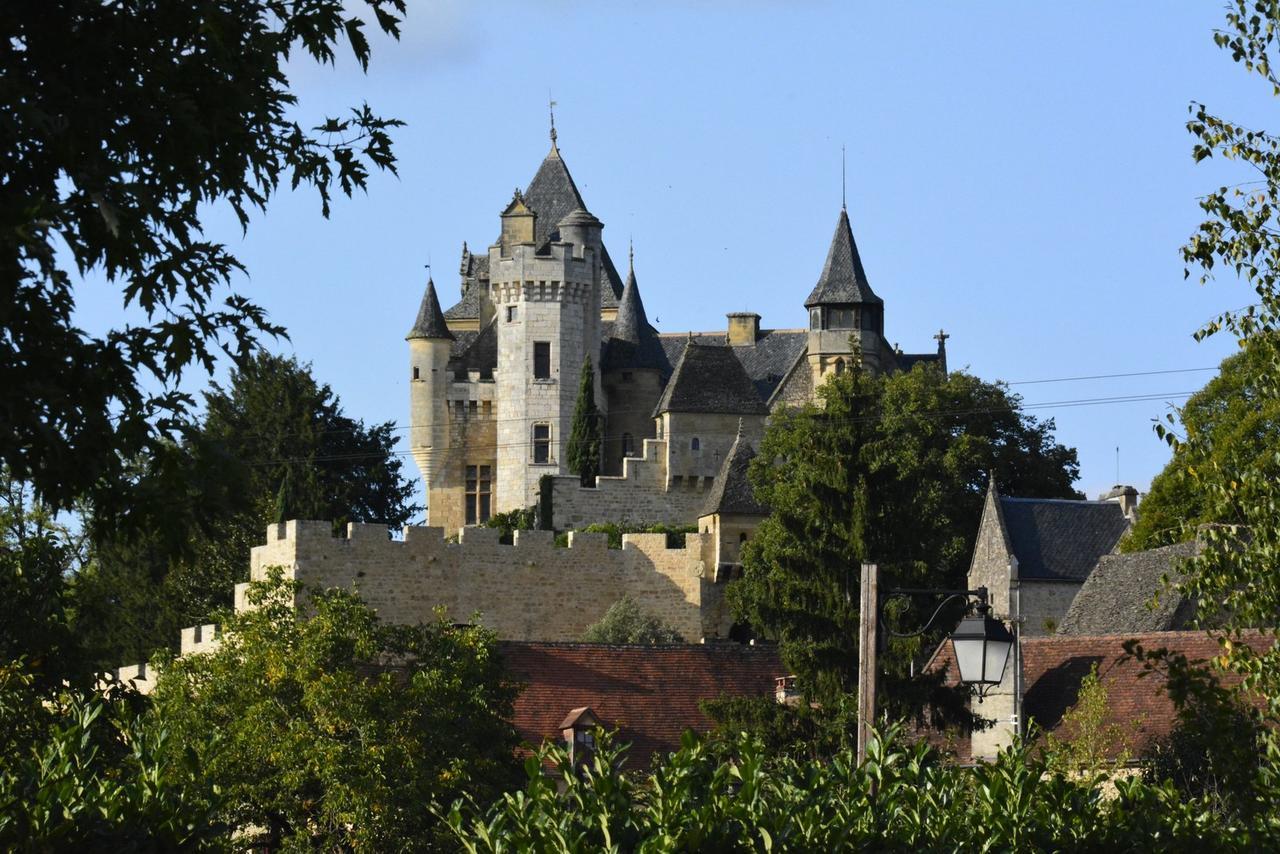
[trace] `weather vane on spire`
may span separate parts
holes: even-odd
[[[629,264],[633,269],[634,265],[634,247],[633,238],[629,235]]]
[[[842,210],[847,211],[846,202],[846,152],[845,145],[842,144]]]
[[[554,148],[557,142],[557,134],[554,122],[554,108],[557,104],[557,102],[553,100],[551,91],[549,89],[549,102],[550,124],[550,138]]]

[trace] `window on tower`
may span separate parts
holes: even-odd
[[[416,380],[420,379],[419,367],[415,366],[413,369],[413,379]]]
[[[551,462],[551,429],[549,424],[533,424],[533,463],[538,464],[546,464]]]
[[[850,329],[854,328],[854,309],[850,307],[845,307],[841,308],[834,308],[828,309],[828,322],[827,327],[830,329]]]
[[[551,347],[550,342],[535,342],[533,358],[534,362],[533,370],[535,379],[551,379]]]
[[[821,308],[815,307],[810,309],[810,330],[819,330],[822,328],[821,321]]]
[[[466,466],[465,524],[470,525],[482,524],[488,521],[491,515],[492,475],[492,467],[486,466]]]
[[[506,306],[506,321],[510,323],[515,321],[517,317],[517,305]]]

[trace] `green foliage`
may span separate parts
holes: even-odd
[[[292,606],[297,590],[277,573],[272,582],[250,585],[250,610],[225,617],[221,646],[213,653],[183,657],[165,666],[153,697],[175,750],[194,753],[203,777],[219,787],[225,798],[218,816],[236,833],[257,833],[257,843],[271,847],[376,850],[431,847],[437,823],[431,804],[447,804],[463,794],[491,798],[512,777],[516,738],[509,724],[515,689],[505,681],[491,634],[479,628],[453,628],[441,615],[434,624],[409,627],[384,624],[350,591],[313,592],[305,602],[306,618]]]
[[[570,472],[578,474],[583,485],[592,486],[600,469],[601,437],[601,418],[595,402],[594,370],[589,356],[584,361],[581,373],[579,390],[570,435],[566,449],[566,459]]]
[[[33,677],[17,663],[0,666],[0,848],[17,851],[90,850],[150,851],[225,847],[225,832],[211,815],[218,796],[194,765],[182,768],[183,784],[172,783],[176,763],[186,765],[191,757],[170,749],[167,729],[144,713],[142,700],[134,692],[116,688],[103,694],[62,689],[51,694],[39,691]]]
[[[1091,778],[1111,772],[1127,763],[1132,746],[1123,729],[1117,724],[1108,722],[1109,697],[1107,689],[1099,677],[1096,663],[1081,682],[1075,703],[1064,714],[1057,732],[1046,736],[1047,766],[1055,772],[1065,774],[1079,774]]]
[[[500,529],[500,542],[511,544],[514,540],[514,532],[518,530],[534,530],[537,525],[537,505],[494,514],[484,523],[485,527]]]
[[[282,334],[259,306],[230,290],[230,279],[244,268],[225,246],[206,239],[202,217],[213,207],[227,206],[245,228],[281,184],[315,188],[326,216],[334,184],[346,195],[365,187],[370,168],[395,169],[388,131],[399,122],[380,118],[366,105],[305,131],[293,118],[296,98],[288,86],[287,63],[302,53],[328,64],[344,39],[363,67],[370,58],[362,21],[340,0],[153,3],[105,3],[100,0],[65,0],[54,14],[40,3],[11,6],[0,23],[7,152],[0,175],[6,201],[0,208],[0,366],[0,407],[7,425],[0,433],[0,460],[58,511],[88,497],[102,520],[143,530],[168,518],[162,512],[144,519],[139,499],[130,467],[135,459],[154,457],[189,421],[193,401],[178,385],[192,369],[211,372],[220,352],[246,359],[260,334]],[[77,276],[102,275],[143,318],[96,338],[79,329],[75,317]],[[404,0],[365,0],[382,31],[396,36]]]
[[[601,619],[587,628],[582,638],[583,642],[610,644],[675,644],[685,642],[682,637],[656,617],[644,611],[627,595],[610,606]]]
[[[608,549],[622,549],[622,535],[634,533],[658,533],[667,534],[667,548],[683,548],[685,544],[685,534],[697,533],[697,525],[677,525],[662,523],[609,523],[593,523],[581,529],[580,533],[605,533],[608,537]],[[557,544],[567,545],[567,532],[557,536]]]
[[[1216,116],[1204,104],[1192,103],[1187,128],[1194,138],[1193,157],[1198,161],[1215,157],[1245,167],[1240,184],[1216,188],[1199,199],[1205,217],[1182,250],[1188,277],[1195,270],[1201,283],[1209,281],[1220,267],[1254,290],[1249,307],[1219,316],[1196,332],[1198,339],[1227,331],[1243,346],[1253,409],[1275,413],[1280,393],[1280,212],[1280,137]],[[1213,613],[1221,613],[1230,631],[1265,626],[1274,638],[1280,604],[1280,486],[1280,453],[1218,453],[1219,438],[1212,432],[1179,436],[1161,424],[1157,430],[1185,459],[1206,461],[1204,470],[1187,465],[1186,474],[1198,480],[1207,508],[1227,508],[1240,527],[1214,526],[1204,531],[1202,552],[1188,562],[1184,591]],[[1280,95],[1275,57],[1280,35],[1280,4],[1274,0],[1234,0],[1228,6],[1225,28],[1215,33],[1215,42],[1248,71],[1263,78],[1274,95]],[[1227,651],[1228,665],[1243,677],[1243,688],[1264,700],[1271,723],[1280,722],[1280,645],[1258,654],[1245,644],[1236,644]]]
[[[1227,477],[1239,469],[1270,467],[1272,458],[1280,449],[1280,399],[1260,393],[1259,383],[1266,383],[1270,348],[1246,340],[1241,351],[1223,361],[1218,375],[1186,402],[1177,415],[1186,440],[1178,444],[1169,463],[1154,480],[1142,504],[1142,512],[1121,547],[1126,551],[1137,551],[1193,539],[1198,526],[1207,523],[1235,524],[1244,521],[1234,501],[1224,500],[1230,493],[1213,479]]]
[[[885,378],[855,370],[830,378],[818,389],[819,403],[775,415],[749,472],[757,497],[773,511],[743,549],[744,576],[726,591],[735,615],[778,642],[784,660],[808,698],[829,704],[856,685],[859,566],[863,561],[879,563],[887,586],[962,588],[976,534],[989,472],[994,471],[1003,494],[1076,498],[1071,486],[1078,473],[1075,451],[1052,442],[1053,421],[1041,423],[1019,411],[1020,399],[1004,388],[957,371],[946,375],[925,365]],[[923,650],[919,639],[894,643],[882,661],[889,673],[884,692],[891,714],[920,716],[928,708],[934,726],[973,723],[960,696],[942,687],[942,677],[907,679],[908,661]],[[938,601],[912,603],[906,613],[890,613],[891,622],[911,630],[925,621]],[[959,614],[940,619],[940,626],[953,626]],[[926,640],[937,642],[943,629]]]
[[[297,360],[260,352],[231,374],[227,387],[215,384],[206,395],[206,416],[176,453],[183,455],[188,482],[154,484],[155,494],[174,496],[180,489],[192,504],[192,527],[178,546],[152,534],[123,537],[97,536],[89,565],[76,581],[77,628],[92,648],[100,667],[147,659],[154,649],[173,645],[181,627],[205,622],[216,609],[228,606],[234,585],[247,579],[250,549],[261,542],[268,524],[289,518],[332,520],[337,528],[351,521],[403,525],[420,509],[412,504],[413,484],[402,475],[402,461],[396,453],[392,422],[369,426],[344,414],[340,399]],[[162,473],[148,472],[140,482],[162,478]]]
[[[1275,826],[1218,823],[1200,800],[1185,800],[1175,789],[1134,780],[1119,780],[1111,797],[1093,781],[1077,781],[1049,771],[1040,759],[1020,748],[1003,752],[995,761],[966,769],[944,762],[925,746],[904,747],[894,732],[871,743],[866,763],[858,767],[848,751],[823,762],[770,755],[756,739],[703,742],[687,734],[681,749],[645,776],[616,773],[625,753],[606,738],[585,768],[570,768],[563,750],[554,746],[525,764],[529,780],[524,791],[507,794],[485,810],[466,802],[455,805],[447,820],[465,852],[534,851],[986,851],[1201,850],[1209,838],[1215,850],[1242,851],[1265,849],[1280,841]],[[558,774],[549,778],[541,772],[544,757],[556,762]]]

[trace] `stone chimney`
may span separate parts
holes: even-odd
[[[735,312],[727,314],[728,322],[727,342],[731,346],[754,346],[758,338],[759,330],[760,315],[749,312]]]
[[[1134,486],[1126,485],[1117,485],[1101,496],[1101,500],[1114,502],[1119,504],[1124,515],[1131,520],[1136,520],[1139,494]]]

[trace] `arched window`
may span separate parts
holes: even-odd
[[[690,447],[691,451],[696,452],[700,452],[700,439],[697,437],[693,437],[690,443]]]
[[[634,441],[631,433],[622,433],[622,455],[625,457],[631,457],[635,455]]]
[[[843,373],[845,369],[845,361],[841,358],[837,358],[835,365],[835,372],[838,376]]]

